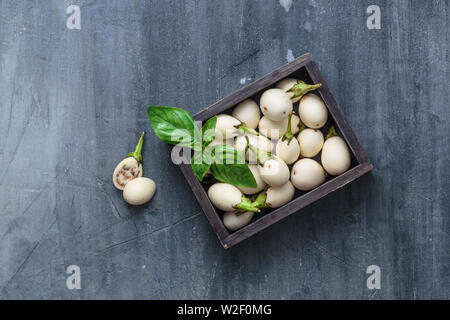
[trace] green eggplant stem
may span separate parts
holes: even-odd
[[[298,79],[297,84],[296,84],[290,89],[286,92],[290,92],[294,93],[294,97],[293,98],[303,97],[305,94],[309,92],[319,88],[322,86],[321,83],[311,85],[304,82]]]
[[[248,137],[246,135],[247,147],[245,148],[250,148],[256,155],[257,160],[259,164],[259,165],[263,166],[264,164],[272,155],[270,152],[268,152],[261,150],[258,148],[250,144],[249,141]]]
[[[234,126],[240,133],[244,134],[249,133],[255,135],[259,135],[259,133],[255,130],[247,127],[247,125],[245,123],[241,122],[241,124]]]
[[[261,209],[268,208],[268,206],[266,203],[267,195],[267,191],[265,190],[258,194],[258,195],[256,199],[252,204],[256,207]]]
[[[291,112],[289,115],[288,120],[288,124],[286,133],[283,135],[282,140],[283,141],[287,140],[288,142],[287,144],[289,145],[291,141],[294,136],[292,133],[291,126],[292,117],[293,113]]]
[[[244,155],[246,155],[249,148],[249,144],[250,145],[248,136],[245,136],[246,142],[246,146],[244,151]]]
[[[334,136],[338,136],[338,135],[334,126],[335,125],[331,125],[328,133],[326,137],[326,139],[330,138]]]
[[[238,215],[240,215],[244,213],[249,211],[252,212],[260,212],[260,209],[255,205],[247,198],[243,195],[242,194],[241,203],[235,205],[235,208],[239,211],[235,214]]]
[[[298,125],[299,131],[300,132],[307,128],[304,123],[300,120]]]
[[[141,163],[143,159],[142,154],[141,155],[143,144],[144,136],[145,132],[142,132],[139,140],[134,151],[128,154],[128,157],[132,157],[135,158],[138,163]]]

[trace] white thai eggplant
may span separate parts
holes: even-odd
[[[288,180],[285,184],[277,187],[270,187],[266,190],[262,191],[257,197],[253,203],[253,205],[257,207],[262,209],[267,208],[276,208],[280,207],[284,205],[292,200],[295,194],[295,189],[292,183]]]
[[[351,158],[349,149],[347,145],[343,139],[337,135],[334,126],[331,126],[322,150],[321,159],[322,164],[327,173],[336,176],[341,174],[348,170],[351,164]]]
[[[315,188],[324,182],[326,178],[326,172],[318,162],[312,159],[307,158],[303,158],[295,163],[292,169],[291,180],[294,186],[298,189],[304,191],[310,190]]]
[[[280,121],[273,121],[263,115],[259,122],[258,128],[260,133],[270,139],[278,140],[286,131],[288,126],[288,117]],[[296,135],[299,131],[300,118],[294,114],[291,119],[291,133]]]
[[[314,94],[308,94],[303,96],[299,103],[298,113],[302,122],[309,128],[318,129],[324,126],[327,121],[328,117],[328,112],[326,107],[324,103],[321,98]]]
[[[123,190],[127,183],[134,179],[143,176],[142,157],[141,153],[143,144],[144,132],[142,132],[138,143],[134,151],[128,154],[128,156],[117,165],[113,173],[113,178],[112,176],[114,186],[119,190]]]
[[[284,185],[277,187],[269,187],[266,192],[267,192],[267,196],[265,202],[268,207],[273,208],[278,208],[291,201],[295,193],[295,189],[292,183],[288,180]]]
[[[292,111],[293,107],[292,103],[288,95],[281,89],[274,88],[266,91],[262,94],[260,101],[260,107],[263,114],[271,120],[276,121],[280,121],[289,116]]]
[[[233,138],[239,134],[239,132],[236,128],[237,125],[238,127],[241,123],[239,120],[229,115],[225,114],[221,114],[217,116],[217,119],[215,131],[215,139],[222,140],[226,140],[232,138]]]
[[[239,187],[236,187],[243,193],[247,195],[252,195],[261,192],[266,186],[266,184],[262,179],[259,171],[258,164],[249,164],[248,166],[250,170],[252,173],[257,185],[258,186],[254,188],[237,186]]]
[[[276,148],[276,152],[277,156],[281,159],[288,165],[289,165],[295,162],[299,157],[301,150],[298,142],[296,138],[291,140],[292,141],[279,139],[277,143]]]
[[[285,78],[277,83],[276,86],[278,88],[284,91],[284,92],[288,92],[293,86],[297,84],[297,79],[291,78]],[[291,99],[294,95],[294,93],[288,93],[288,95]]]
[[[138,177],[128,182],[125,186],[123,193],[123,197],[126,202],[132,205],[142,205],[146,203],[152,199],[156,191],[156,187],[155,183],[152,179],[144,177]]]
[[[300,154],[304,157],[311,158],[317,155],[321,150],[324,142],[324,138],[322,132],[317,129],[305,128],[307,129],[302,129],[297,138],[300,148]]]
[[[217,114],[217,119],[215,131],[215,139],[223,140],[227,140],[235,137],[241,134],[248,132],[257,135],[259,134],[253,129],[247,127],[247,125],[234,117],[226,114]]]
[[[225,212],[223,218],[223,222],[226,228],[231,231],[235,231],[242,228],[243,227],[250,223],[253,218],[254,214],[254,212],[249,212],[239,213],[236,211],[232,211],[234,212]]]
[[[251,99],[247,99],[237,105],[232,112],[232,116],[242,122],[246,124],[248,128],[252,129],[256,129],[258,125],[260,118],[260,110],[258,105]]]
[[[236,137],[234,146],[237,151],[241,152],[245,152],[245,156],[247,161],[251,164],[257,164],[257,159],[255,154],[252,150],[247,147],[248,146],[247,139],[249,140],[249,144],[253,145],[262,150],[268,152],[272,152],[274,145],[272,141],[261,135],[257,136],[250,134],[245,135],[241,135]]]
[[[291,132],[291,124],[292,112],[288,119],[288,126],[286,131],[282,138],[278,140],[276,147],[276,155],[281,159],[288,165],[294,163],[298,158],[300,154],[300,147],[297,139],[294,139],[294,135]]]
[[[264,151],[260,149],[249,143],[249,140],[247,140],[248,148],[253,151],[256,156],[259,167],[258,166],[259,170],[262,180],[270,186],[278,187],[286,183],[289,179],[289,168],[283,160],[269,152]]]
[[[285,162],[278,157],[272,155],[270,159],[266,160],[262,166],[260,167],[260,171],[261,177],[268,185],[277,187],[282,185],[289,180],[289,169]]]
[[[256,206],[252,205],[251,201],[244,196],[238,188],[230,184],[222,183],[214,183],[208,190],[208,196],[212,203],[215,207],[226,212],[236,211],[243,212],[249,211],[254,212],[259,212],[259,210]]]

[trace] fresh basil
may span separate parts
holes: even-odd
[[[204,149],[207,146],[214,140],[215,136],[215,131],[217,120],[217,116],[214,116],[206,121],[206,122],[202,128],[202,145]]]
[[[202,181],[206,173],[207,173],[211,166],[211,161],[212,161],[211,157],[208,157],[207,153],[203,152],[194,152],[194,155],[192,156],[190,161],[191,167],[195,175],[199,181]]]
[[[239,152],[231,146],[225,145],[214,146],[213,148],[208,145],[213,141],[215,137],[214,133],[217,122],[217,117],[215,116],[209,119],[201,129],[197,126],[189,112],[179,108],[158,106],[148,106],[147,113],[151,125],[157,136],[166,143],[183,147],[188,147],[194,150],[194,154],[190,160],[192,169],[199,181],[202,181],[206,173],[211,169],[213,175],[217,180],[237,186],[248,187],[253,188],[257,186],[255,179],[246,162],[244,154]]]
[[[220,145],[215,147],[213,151],[214,157],[214,161],[211,166],[212,175],[219,181],[237,186],[254,188],[258,186],[253,175],[245,161],[245,156],[234,148],[227,145]]]
[[[224,144],[222,145],[218,145],[213,147],[212,150],[213,161],[218,164],[244,164],[246,163],[245,158],[245,154],[236,150],[235,148],[229,145]]]
[[[208,120],[202,128],[201,152],[195,151],[191,159],[191,166],[194,173],[200,182],[202,181],[205,175],[210,168],[212,161],[211,152],[211,148],[208,148],[208,145],[214,140],[216,123],[217,123],[217,117],[215,116]],[[196,147],[199,141],[195,141]]]
[[[149,106],[147,109],[147,114],[151,125],[157,136],[163,141],[169,144],[187,147],[194,148],[194,139],[195,135],[194,133],[196,126],[192,117],[188,112],[182,109],[173,107],[153,106]]]

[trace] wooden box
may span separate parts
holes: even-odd
[[[295,60],[279,68],[235,92],[194,115],[194,119],[204,122],[212,116],[222,113],[230,113],[235,105],[248,98],[252,99],[259,104],[259,97],[263,91],[273,86],[279,81],[287,77],[299,79],[309,83],[321,83],[322,87],[313,92],[320,95],[329,110],[329,119],[327,125],[321,129],[325,136],[331,121],[333,121],[340,136],[344,138],[352,154],[352,163],[349,170],[338,176],[328,176],[327,180],[318,187],[310,191],[304,192],[297,190],[293,200],[280,208],[274,209],[267,209],[260,213],[256,213],[251,223],[241,229],[234,232],[228,232],[221,219],[222,215],[214,208],[207,195],[207,187],[198,181],[189,165],[179,165],[187,181],[225,250],[250,237],[256,233],[265,229],[275,223],[354,180],[370,171],[373,167],[357,140],[356,136],[347,122],[337,102],[327,86],[310,54],[306,53]],[[295,111],[298,104],[294,104]]]

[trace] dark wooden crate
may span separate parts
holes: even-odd
[[[207,191],[204,186],[195,176],[189,164],[180,165],[181,170],[225,250],[233,246],[306,206],[343,186],[370,171],[373,167],[360,145],[354,133],[345,118],[341,109],[327,86],[310,54],[307,53],[231,94],[198,113],[194,115],[194,119],[203,122],[215,115],[222,113],[229,113],[235,105],[248,98],[253,98],[259,105],[259,97],[262,92],[286,77],[301,79],[309,83],[321,83],[322,87],[314,92],[320,95],[328,109],[330,117],[335,124],[340,136],[344,138],[352,153],[352,164],[349,170],[339,176],[331,177],[320,186],[310,191],[305,192],[297,191],[293,200],[281,207],[268,212],[241,229],[230,233],[223,224],[221,217],[208,198]],[[255,217],[260,214],[256,213]]]

